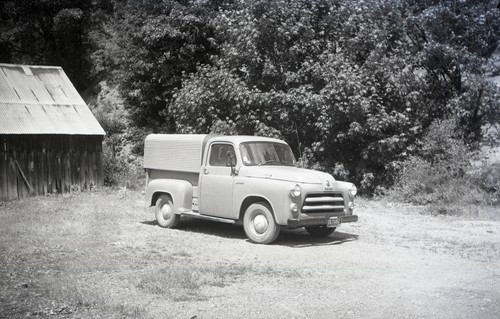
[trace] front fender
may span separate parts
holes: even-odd
[[[234,191],[235,200],[234,203],[234,210],[243,214],[242,208],[249,198],[261,199],[269,203],[273,211],[276,221],[280,225],[287,225],[287,220],[291,217],[289,209],[285,206],[285,200],[288,196],[289,182],[285,182],[277,180],[254,178],[241,178],[236,181]],[[241,219],[242,215],[239,216]]]
[[[155,205],[156,198],[161,194],[167,194],[171,196],[173,203],[176,214],[183,210],[192,210],[193,185],[187,181],[183,180],[169,179],[156,179],[149,182],[146,189],[145,200],[146,206],[151,206]]]

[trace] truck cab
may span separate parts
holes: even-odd
[[[313,236],[328,236],[342,223],[358,221],[358,217],[353,214],[356,189],[354,184],[335,180],[330,174],[296,167],[294,156],[288,144],[278,139],[252,136],[187,135],[176,134],[154,134],[147,136],[145,142],[144,167],[146,172],[146,206],[155,206],[156,220],[160,226],[170,228],[177,227],[182,215],[229,223],[242,224],[245,232],[250,241],[261,244],[267,244],[274,241],[282,228],[293,228],[304,227]]]

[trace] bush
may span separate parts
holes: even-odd
[[[487,194],[487,203],[496,205],[500,204],[500,163],[493,163],[483,162],[478,167],[473,170],[469,172],[470,179],[473,181],[474,185],[478,185],[481,190]]]
[[[127,156],[122,155],[118,155],[114,157],[109,154],[109,152],[105,152],[104,157],[104,185],[110,187],[116,186],[125,187],[131,189],[139,189],[144,187],[145,181],[144,183],[145,176],[143,168],[143,158],[141,157],[131,155]]]
[[[457,176],[454,172],[455,168],[442,162],[433,164],[417,156],[412,156],[403,163],[399,179],[395,187],[395,193],[393,193],[398,199],[416,204],[447,203],[453,203],[461,201],[465,201],[469,203],[480,203],[482,197],[481,190],[476,187],[471,179],[466,175]]]
[[[400,164],[397,182],[390,195],[396,199],[411,203],[424,205],[429,204],[435,204],[434,208],[438,214],[448,213],[455,209],[454,205],[500,204],[500,165],[483,163],[473,165],[474,155],[459,138],[460,132],[452,119],[444,121],[435,121],[430,127],[422,142],[419,154],[411,156]]]

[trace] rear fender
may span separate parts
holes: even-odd
[[[168,179],[156,179],[149,182],[146,189],[145,200],[146,206],[154,206],[158,197],[162,194],[166,194],[171,196],[173,202],[174,208],[176,213],[180,213],[180,211],[185,210],[191,210],[192,208],[193,187],[192,184],[184,180]]]

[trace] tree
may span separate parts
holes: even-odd
[[[357,183],[365,192],[372,192],[379,185],[389,185],[394,182],[397,163],[422,151],[421,141],[433,123],[452,118],[463,134],[462,140],[471,147],[481,139],[484,124],[499,122],[499,90],[485,79],[495,66],[489,60],[499,41],[500,13],[489,0],[460,1],[450,0],[275,0],[220,0],[198,1],[175,0],[71,1],[66,0],[36,1],[2,1],[0,8],[0,58],[6,62],[62,65],[79,90],[94,99],[106,93],[103,83],[123,97],[123,110],[98,99],[96,108],[109,130],[123,121],[116,114],[127,114],[124,142],[141,144],[138,140],[147,132],[256,134],[282,137],[290,143],[297,156],[304,155],[302,161]]]
[[[114,16],[97,36],[99,49],[95,57],[98,70],[112,70],[112,75],[125,100],[125,106],[129,111],[133,125],[150,128],[156,131],[171,132],[175,131],[175,124],[169,113],[168,105],[175,89],[180,87],[184,74],[195,72],[198,64],[209,64],[211,56],[217,52],[211,41],[213,31],[207,24],[214,9],[212,3],[205,3],[181,1],[141,0],[143,1],[125,1],[115,4]]]
[[[341,164],[349,173],[346,177],[360,184],[365,191],[372,192],[377,185],[389,185],[394,181],[393,170],[395,163],[418,151],[419,141],[434,120],[458,116],[458,122],[473,141],[480,139],[482,123],[497,117],[496,89],[485,81],[482,66],[498,40],[498,13],[480,1],[466,4],[453,1],[321,1],[315,2],[292,0],[288,1],[261,1],[239,2],[221,11],[212,22],[220,52],[210,67],[200,69],[187,78],[174,98],[171,108],[180,131],[206,133],[218,128],[220,124],[233,133],[255,133],[259,124],[273,134],[282,136],[297,150],[297,140],[321,167],[334,173]]]
[[[65,0],[17,0],[15,1],[3,1],[0,5],[0,18],[4,27],[0,37],[0,45],[3,49],[2,56],[3,62],[11,63],[30,64],[53,65],[61,66],[78,89],[82,91],[89,88],[92,75],[90,64],[89,53],[90,48],[87,36],[92,24],[93,13],[108,2],[107,0],[89,2],[84,0],[75,1]]]

